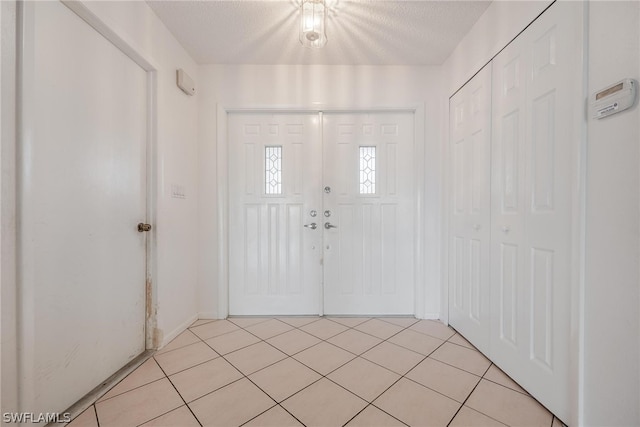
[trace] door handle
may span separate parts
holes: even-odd
[[[140,223],[137,226],[138,233],[139,232],[146,232],[150,231],[152,227],[150,224]]]
[[[304,227],[309,228],[312,230],[315,230],[317,228],[317,224],[314,222],[313,222],[309,224],[304,224]]]
[[[327,222],[324,224],[324,228],[326,229],[337,228],[337,226],[330,224],[332,223]]]

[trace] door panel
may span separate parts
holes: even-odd
[[[25,409],[36,413],[63,411],[143,351],[145,342],[145,233],[137,233],[136,225],[146,219],[146,139],[147,113],[146,72],[60,2],[25,2],[22,134],[19,164],[20,223],[19,236],[20,256],[19,271],[22,295],[21,338],[24,344],[21,349],[22,404]]]
[[[452,159],[452,194],[450,232],[450,324],[482,351],[488,353],[489,348],[490,272],[490,180],[491,120],[491,65],[490,63],[450,99],[450,148]]]
[[[321,143],[319,137],[318,116],[311,114],[241,114],[229,114],[229,190],[230,194],[229,239],[230,262],[229,279],[229,291],[230,315],[289,315],[316,314],[320,313],[321,257],[322,252]],[[316,229],[304,226],[316,223]],[[310,216],[315,209],[317,217]]]
[[[493,263],[492,280],[493,310],[496,314],[491,341],[491,356],[497,364],[560,418],[569,419],[569,374],[570,310],[572,216],[571,212],[574,142],[579,136],[573,111],[581,107],[573,102],[580,97],[573,76],[580,71],[580,4],[557,2],[493,60],[493,120],[495,132],[493,142],[493,164],[492,257],[501,261]]]
[[[331,214],[322,220],[336,228],[324,229],[324,309],[325,314],[414,314],[414,308],[414,243],[413,147],[414,143],[413,113],[332,114],[324,113],[323,118],[324,176],[322,185],[331,188],[324,195],[324,210]]]

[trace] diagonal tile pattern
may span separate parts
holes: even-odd
[[[244,317],[225,320],[199,320],[145,362],[68,425],[72,427],[93,426],[269,426],[500,426],[519,425],[562,426],[561,422],[453,329],[436,321],[399,317],[388,318]]]

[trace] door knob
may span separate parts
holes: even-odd
[[[312,223],[303,225],[305,226],[303,227],[310,228],[311,230],[315,230],[317,228],[317,224],[314,222]]]
[[[150,231],[152,227],[150,224],[140,223],[137,226],[138,233],[139,232],[146,232]]]
[[[330,224],[332,223],[327,222],[324,224],[324,228],[326,229],[337,228],[337,226]]]
[[[510,227],[508,226],[503,226],[502,228],[502,232],[506,234],[509,233],[510,229]]]

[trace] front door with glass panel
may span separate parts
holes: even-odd
[[[229,151],[229,313],[233,315],[364,314],[414,314],[414,214],[413,167],[414,130],[412,113],[338,114],[306,113],[294,114],[231,113],[228,117]]]

